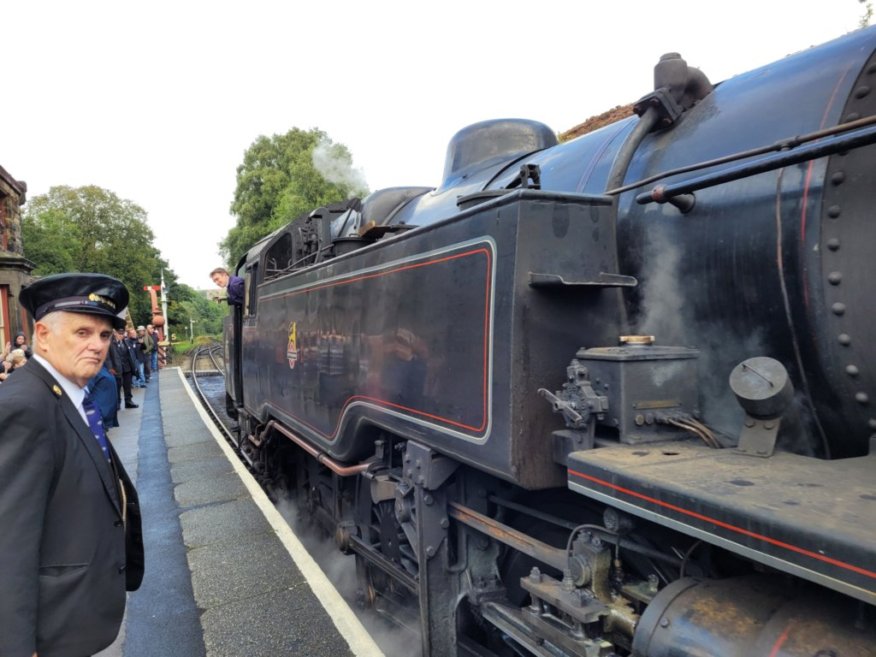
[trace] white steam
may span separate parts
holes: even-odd
[[[656,336],[658,344],[669,345],[684,345],[685,327],[688,323],[685,318],[684,292],[680,289],[680,273],[681,251],[679,246],[671,242],[665,233],[653,231],[646,252],[647,270],[644,274],[641,308],[642,315],[638,329],[641,334]]]
[[[730,436],[738,436],[744,416],[728,384],[729,375],[736,363],[753,356],[773,355],[767,349],[761,327],[751,326],[744,335],[727,324],[728,317],[719,313],[716,305],[698,314],[693,304],[696,299],[701,305],[716,292],[705,287],[709,278],[701,269],[712,265],[704,259],[691,265],[691,258],[705,258],[704,254],[693,255],[684,251],[684,240],[673,240],[669,231],[649,231],[643,259],[645,265],[641,271],[642,293],[636,332],[654,336],[658,345],[692,347],[699,349],[698,370],[699,410],[709,426]],[[733,288],[722,290],[727,304],[732,303]]]
[[[278,499],[275,506],[298,538],[357,616],[367,631],[387,656],[402,655],[413,657],[420,655],[420,644],[418,638],[418,628],[408,628],[404,632],[377,614],[374,609],[361,607],[359,603],[359,589],[361,585],[357,576],[355,559],[354,555],[345,555],[341,552],[333,539],[325,535],[322,530],[300,513],[295,502],[287,497],[280,491],[274,491]]]
[[[343,146],[333,143],[329,140],[323,138],[313,150],[312,161],[315,168],[329,182],[341,185],[347,186],[355,196],[363,196],[367,194],[368,186],[364,174],[361,169],[353,167],[349,154]]]

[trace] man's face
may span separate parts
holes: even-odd
[[[41,355],[61,374],[81,387],[85,386],[90,378],[97,374],[107,354],[112,334],[112,328],[109,320],[100,316],[77,313],[59,312],[58,317],[47,323],[40,321],[36,323],[37,340]]]
[[[153,326],[151,325],[147,325],[146,328],[147,333],[152,334],[154,330]]]
[[[130,330],[129,328],[127,334],[129,338],[135,339],[137,338],[137,334],[135,329],[131,328]]]
[[[211,278],[216,285],[220,287],[226,287],[229,279],[229,275],[221,272],[216,272],[218,273],[213,274]]]

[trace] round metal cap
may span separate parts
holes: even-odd
[[[793,401],[794,390],[786,368],[777,360],[767,357],[756,357],[745,360],[735,367],[729,376],[729,384],[739,403],[750,416],[761,418],[771,418],[780,416]]]

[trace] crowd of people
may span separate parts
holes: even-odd
[[[153,373],[158,371],[158,358],[159,336],[152,324],[133,328],[114,330],[112,342],[106,358],[99,372],[88,381],[88,388],[100,413],[106,429],[119,426],[118,412],[122,407],[122,401],[126,409],[139,408],[133,399],[132,388],[146,388]],[[24,366],[33,354],[25,334],[19,331],[12,341],[6,344],[0,360],[0,383],[4,382],[18,369]]]

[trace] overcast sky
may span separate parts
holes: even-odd
[[[542,0],[407,2],[271,1],[222,2],[170,1],[25,0],[0,4],[5,81],[0,108],[0,163],[13,177],[27,182],[30,199],[56,185],[98,185],[145,208],[159,249],[184,284],[209,289],[208,271],[222,263],[217,244],[235,222],[229,210],[242,153],[259,136],[317,127],[348,147],[372,190],[395,185],[438,185],[447,141],[459,128],[487,118],[532,117],[561,132],[606,109],[638,99],[651,90],[653,67],[661,54],[674,50],[716,82],[854,30],[865,8],[857,0],[605,1],[601,3]]]

